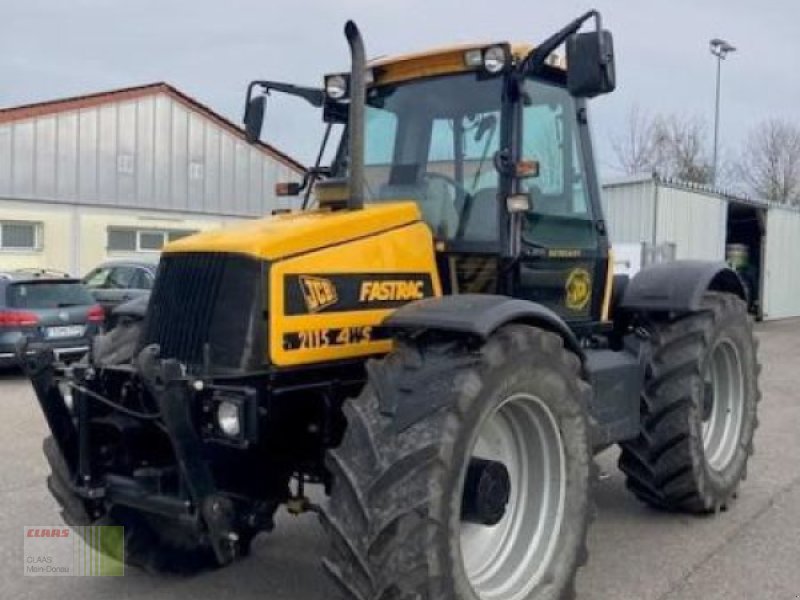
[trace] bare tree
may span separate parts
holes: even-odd
[[[704,120],[698,117],[686,117],[673,114],[651,116],[634,106],[629,113],[624,135],[612,137],[612,150],[615,156],[617,168],[626,174],[655,173],[668,178],[674,178],[696,183],[709,183],[711,178],[711,167],[705,143],[707,130]]]
[[[612,136],[611,145],[619,170],[628,175],[632,175],[653,171],[658,161],[657,155],[660,145],[657,135],[658,131],[658,121],[640,109],[638,105],[634,105],[628,112],[626,128],[622,135]]]
[[[704,120],[699,117],[682,117],[675,115],[671,115],[662,119],[660,126],[662,130],[660,137],[666,146],[664,154],[665,161],[664,168],[667,176],[694,183],[706,184],[711,182],[712,168],[706,148],[707,128]]]
[[[793,123],[780,119],[769,119],[752,130],[747,138],[737,166],[737,175],[744,185],[747,192],[757,197],[785,204],[800,205],[800,127]]]

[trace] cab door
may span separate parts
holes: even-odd
[[[514,284],[514,295],[540,303],[550,308],[567,321],[576,322],[598,321],[602,319],[608,260],[608,247],[601,219],[596,185],[584,167],[586,156],[591,157],[591,149],[583,146],[589,143],[588,134],[582,136],[579,120],[581,113],[575,101],[561,85],[531,78],[525,81],[520,110],[519,154],[521,159],[535,165],[536,175],[523,180],[520,185],[530,198],[531,210],[524,215],[521,234],[521,256]]]

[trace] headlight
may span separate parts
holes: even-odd
[[[492,46],[485,51],[483,57],[483,63],[486,71],[492,74],[498,73],[504,69],[506,65],[507,57],[505,49],[501,46]]]
[[[216,416],[217,420],[217,424],[221,432],[230,437],[238,437],[241,432],[241,417],[239,404],[224,400],[218,404]]]
[[[192,386],[199,402],[198,422],[197,424],[204,439],[213,442],[245,449],[258,442],[259,432],[259,419],[267,413],[259,411],[258,396],[256,389],[237,386],[217,385],[209,381],[204,381],[202,386],[198,386],[196,380]]]
[[[335,100],[339,100],[346,97],[348,90],[348,79],[343,75],[333,75],[326,78],[325,85],[325,92],[328,97]]]
[[[58,387],[61,394],[64,400],[66,406],[70,413],[74,412],[73,411],[74,403],[72,388],[67,381],[62,380],[58,382]]]

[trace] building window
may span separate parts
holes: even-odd
[[[135,230],[117,229],[108,229],[108,249],[114,251],[136,251],[137,245],[137,236]]]
[[[138,232],[139,242],[139,250],[144,251],[159,251],[163,246],[165,242],[165,237],[164,232],[140,231]]]
[[[171,230],[167,232],[168,236],[168,241],[172,242],[196,233],[196,231],[188,230]]]
[[[40,223],[17,221],[2,221],[0,224],[0,249],[5,250],[39,250],[41,247],[41,231],[42,227]]]
[[[202,180],[204,171],[204,163],[196,161],[189,162],[189,178],[193,180]]]
[[[166,243],[197,233],[193,230],[162,230],[123,228],[109,227],[108,232],[108,250],[112,252],[159,252]]]
[[[135,170],[135,163],[133,155],[127,154],[119,154],[117,157],[117,167],[118,173],[123,174],[133,174]]]

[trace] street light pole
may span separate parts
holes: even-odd
[[[715,104],[714,130],[713,151],[712,176],[712,183],[715,187],[717,183],[718,159],[719,124],[720,114],[720,99],[721,77],[721,63],[729,53],[736,51],[736,48],[724,40],[717,38],[710,40],[710,51],[717,59],[716,89]]]

